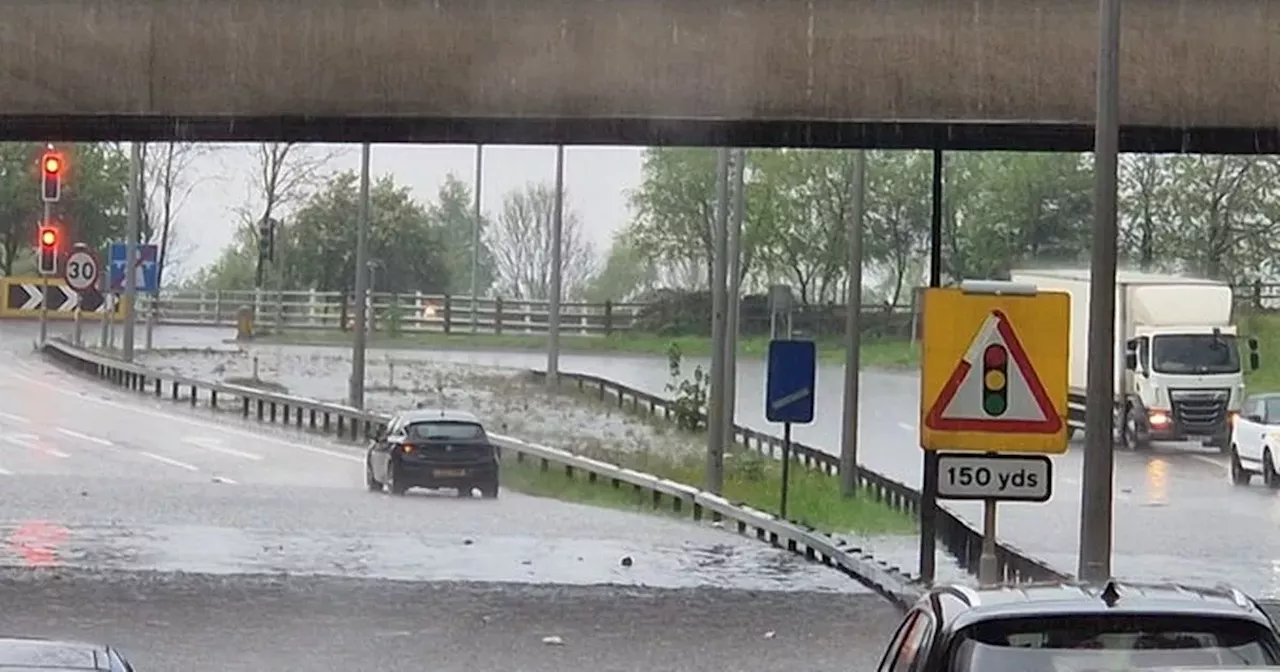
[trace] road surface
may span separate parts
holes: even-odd
[[[1212,449],[1164,446],[1146,454],[1116,453],[1115,570],[1118,575],[1209,583],[1228,580],[1258,595],[1280,596],[1280,574],[1273,559],[1280,557],[1280,538],[1266,532],[1275,525],[1280,495],[1259,487],[1237,488],[1227,482],[1225,458]],[[864,370],[860,461],[879,472],[918,488],[921,455],[916,443],[918,407],[918,380],[914,373]],[[1081,445],[1075,442],[1068,454],[1055,458],[1055,496],[1048,504],[1008,504],[1001,507],[999,535],[1004,539],[1066,571],[1074,572],[1078,540]],[[561,370],[596,374],[645,391],[666,395],[666,365],[657,358],[639,356],[563,355]],[[796,440],[833,452],[839,446],[842,387],[842,366],[825,365],[818,370],[817,419],[813,425],[795,428]],[[738,423],[763,431],[778,431],[763,419],[763,363],[752,358],[738,361]],[[399,359],[425,358],[499,366],[538,368],[546,363],[540,353],[449,351],[396,351]],[[221,340],[226,332],[206,329],[174,330],[175,342],[201,343]],[[974,523],[981,521],[980,506],[954,502],[947,505]],[[910,559],[910,549],[894,549],[892,557]],[[691,357],[686,363],[687,370],[703,362]]]
[[[336,578],[220,577],[175,574],[62,572],[56,577],[0,570],[0,631],[107,641],[119,646],[140,670],[182,670],[186,672],[261,672],[265,670],[375,670],[386,672],[505,670],[525,672],[708,672],[774,672],[793,669],[826,672],[873,669],[899,618],[895,609],[873,596],[696,589],[536,586],[508,584],[410,583]],[[546,637],[559,637],[560,644],[543,643]]]
[[[889,604],[838,573],[730,532],[663,517],[581,506],[506,492],[496,501],[422,495],[395,498],[363,491],[360,449],[196,410],[112,388],[53,366],[32,352],[28,335],[6,328],[0,331],[0,596],[0,632],[106,640],[124,647],[141,669],[255,670],[282,665],[303,669],[468,669],[573,670],[696,669],[773,670],[799,659],[818,671],[872,663],[898,618]],[[541,642],[550,634],[564,638],[561,646]]]

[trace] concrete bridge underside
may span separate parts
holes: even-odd
[[[311,139],[533,142],[735,142],[739,144],[914,145],[983,146],[1092,144],[1098,6],[1094,0],[389,0],[21,0],[7,3],[0,26],[0,135],[45,134],[61,138],[162,137],[217,139]],[[1121,118],[1128,147],[1176,150],[1273,151],[1280,120],[1280,0],[1124,0]]]

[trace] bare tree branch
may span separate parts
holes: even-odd
[[[196,159],[210,155],[217,151],[216,146],[205,144],[166,142],[142,145],[144,164],[143,229],[150,232],[150,242],[158,244],[158,281],[162,285],[167,270],[174,268],[174,248],[172,242],[175,238],[174,223],[178,214],[196,186],[216,178],[210,175],[195,179],[189,172]],[[192,251],[189,247],[184,253],[188,257]]]
[[[544,301],[549,299],[551,291],[552,227],[555,204],[554,189],[545,184],[530,183],[522,190],[508,193],[497,221],[488,230],[488,244],[495,258],[495,288],[499,295],[523,300]],[[589,241],[584,239],[579,217],[569,208],[566,195],[562,224],[562,251],[561,258],[562,294],[564,298],[579,296],[595,272],[595,256]]]
[[[292,207],[305,198],[310,190],[322,182],[328,176],[332,162],[347,151],[342,148],[294,143],[260,143],[252,149],[253,171],[246,202],[235,209],[243,226],[251,229],[251,239],[256,241],[258,223],[268,218],[287,216]]]

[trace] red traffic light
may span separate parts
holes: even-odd
[[[45,173],[52,174],[56,174],[60,172],[62,167],[62,157],[56,154],[49,153],[51,154],[45,154],[42,161],[42,166]]]
[[[55,247],[57,243],[57,231],[52,228],[44,228],[40,231],[39,240],[42,247]]]

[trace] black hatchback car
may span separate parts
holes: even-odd
[[[402,495],[411,487],[456,489],[459,496],[469,496],[477,488],[485,498],[497,498],[499,490],[499,463],[498,450],[490,441],[481,423],[473,414],[462,411],[439,409],[415,409],[394,414],[388,423],[385,433],[371,444],[366,457],[366,486],[371,491],[380,491],[385,487],[391,494]]]
[[[963,586],[940,586],[929,591],[906,615],[880,662],[879,672],[1090,672],[1174,667],[1273,666],[1280,664],[1280,637],[1273,622],[1252,599],[1231,588],[1194,588],[1169,584],[1139,584],[1111,581],[1101,585],[1072,583],[1026,584],[977,589]]]

